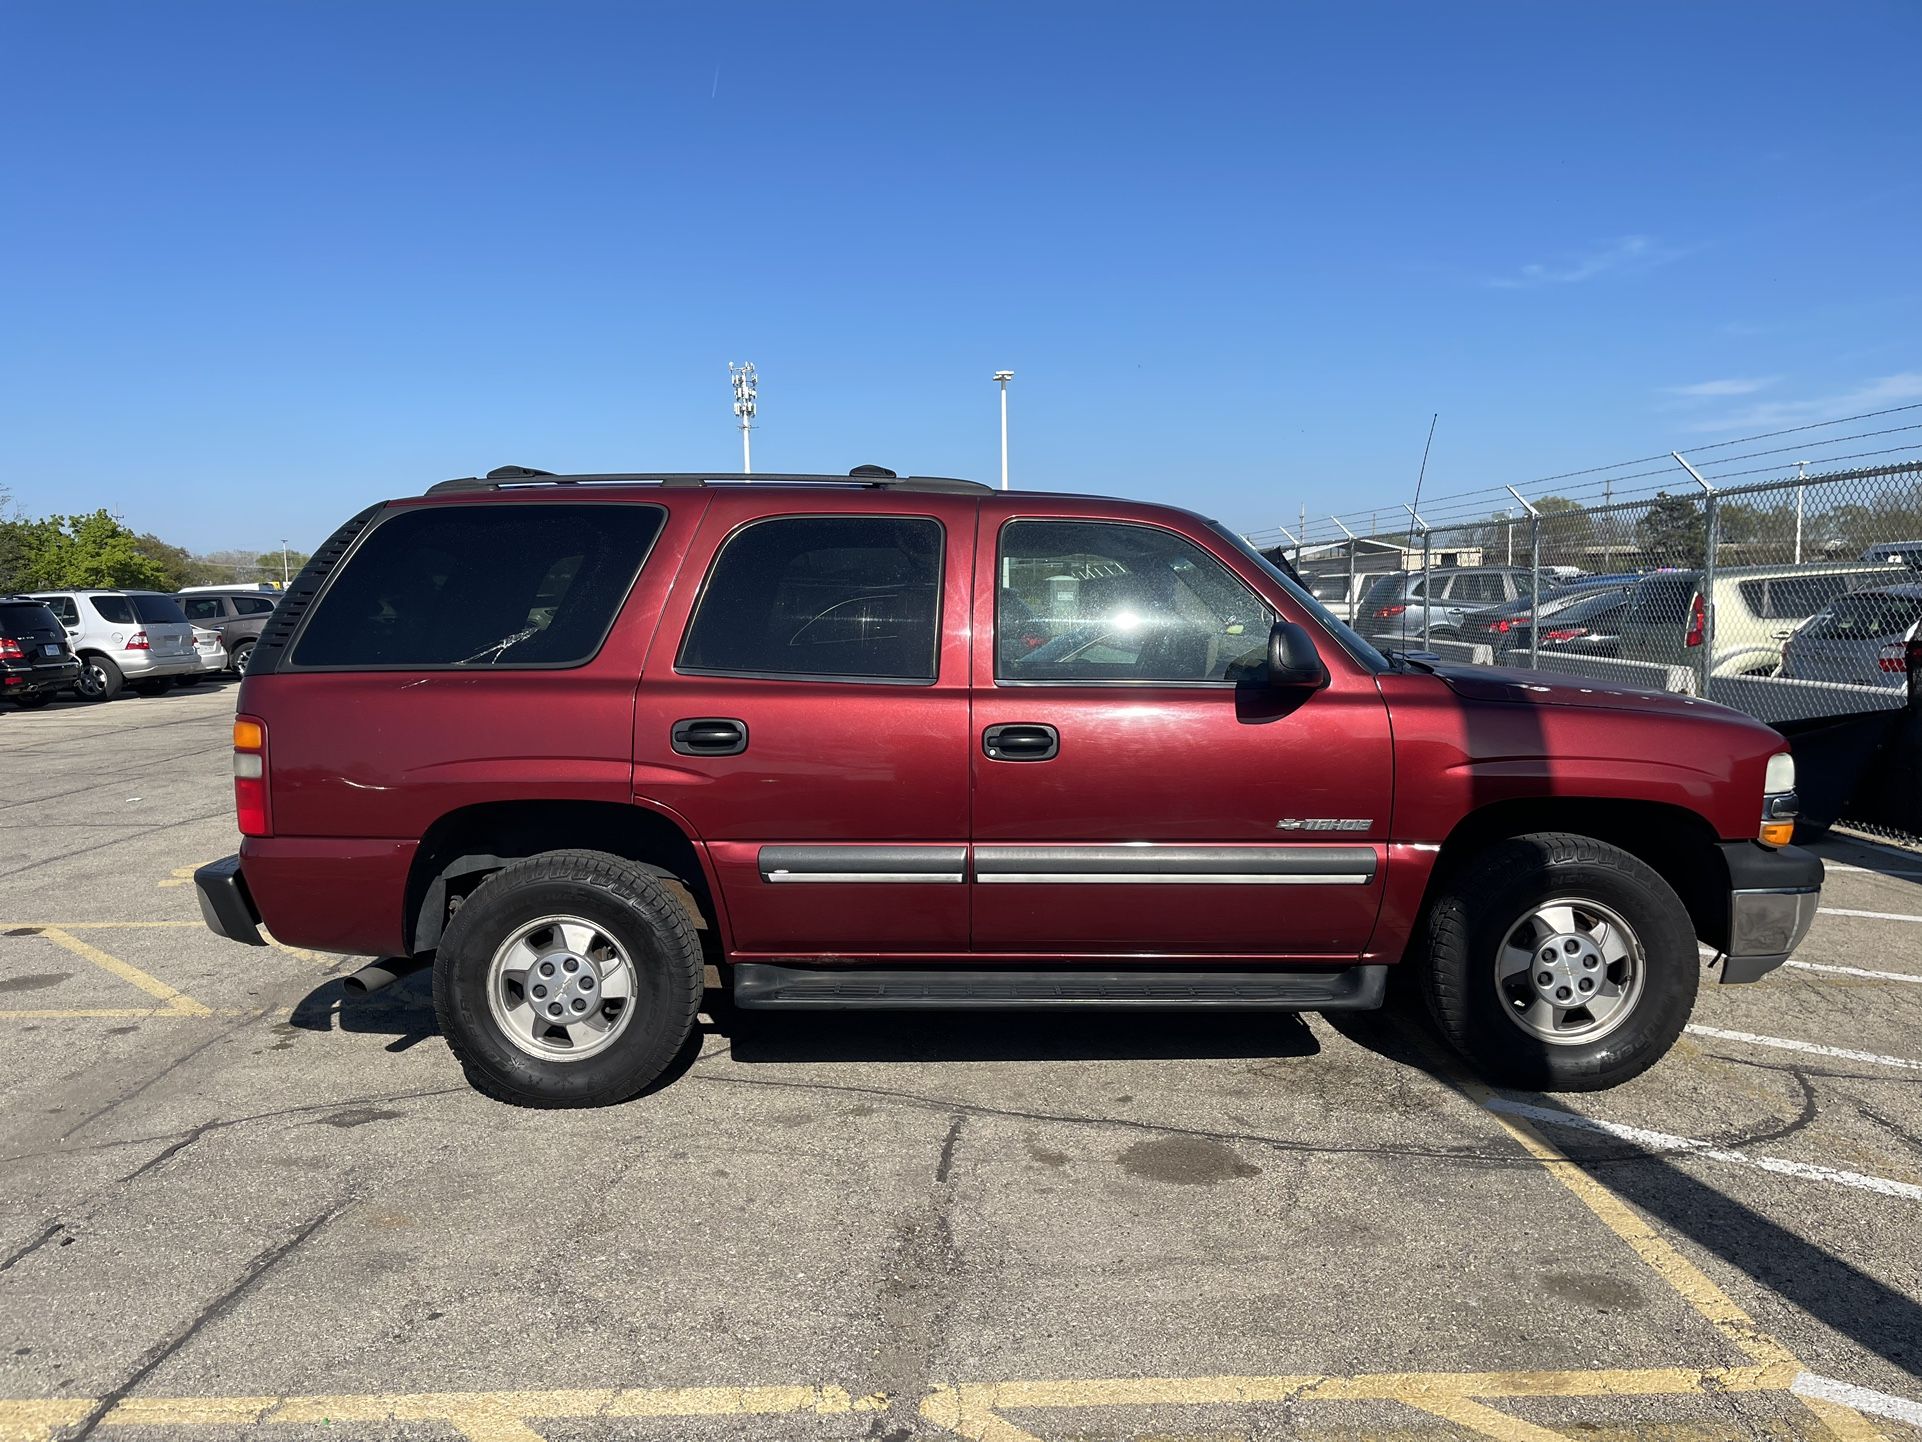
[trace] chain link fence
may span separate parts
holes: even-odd
[[[1311,592],[1380,647],[1437,652],[1449,661],[1540,670],[1700,697],[1737,708],[1792,735],[1798,748],[1840,747],[1839,760],[1887,744],[1916,749],[1900,737],[1910,702],[1912,644],[1922,630],[1922,460],[1731,486],[1704,479],[1677,457],[1680,485],[1632,500],[1597,504],[1555,496],[1523,498],[1476,518],[1410,515],[1406,531],[1294,546],[1291,557]],[[1922,828],[1912,809],[1891,811],[1861,797],[1835,800],[1843,820],[1909,840]]]

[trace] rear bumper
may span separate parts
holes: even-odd
[[[1722,983],[1753,982],[1782,965],[1805,937],[1818,910],[1824,870],[1820,857],[1795,846],[1773,849],[1747,841],[1720,843],[1730,878],[1728,948],[1721,969]]]
[[[240,858],[236,854],[197,868],[194,877],[196,892],[203,920],[212,931],[228,939],[258,946],[266,944],[258,931],[260,918],[240,869]]]
[[[21,664],[13,663],[0,666],[0,700],[9,695],[27,695],[59,690],[72,686],[80,678],[81,666],[77,658],[69,657],[56,663]]]
[[[173,654],[161,657],[137,651],[120,651],[110,653],[116,665],[128,680],[158,679],[194,673],[198,667],[197,653]]]

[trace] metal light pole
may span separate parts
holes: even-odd
[[[754,365],[750,362],[740,365],[730,362],[728,368],[734,393],[733,412],[739,420],[743,450],[743,475],[751,475],[750,429],[757,410],[756,399],[757,376]]]
[[[289,556],[287,539],[283,538],[282,544],[283,558],[283,590],[289,583]]]
[[[1001,490],[1009,490],[1007,407],[1007,384],[1014,376],[1013,371],[1001,370],[994,373],[993,378],[999,385],[1000,395],[1000,432]]]

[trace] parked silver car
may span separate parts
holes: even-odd
[[[177,677],[195,672],[199,665],[192,627],[173,598],[157,592],[96,589],[37,592],[32,597],[46,604],[64,626],[71,651],[81,659],[82,671],[74,690],[80,700],[97,701],[112,699],[125,685],[150,696],[171,689]]]
[[[1784,678],[1894,687],[1906,685],[1904,654],[1907,640],[1915,636],[1922,619],[1922,587],[1921,583],[1857,591],[1838,597],[1797,631],[1785,644],[1781,674]]]
[[[1378,578],[1359,604],[1357,629],[1371,641],[1402,645],[1422,642],[1425,627],[1430,640],[1460,640],[1463,620],[1474,611],[1505,604],[1532,593],[1532,576],[1525,567],[1483,566],[1397,572]]]

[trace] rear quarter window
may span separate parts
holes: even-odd
[[[1802,619],[1812,616],[1846,591],[1854,578],[1844,575],[1818,575],[1814,576],[1779,577],[1742,582],[1740,588],[1744,601],[1755,616],[1764,619]]]
[[[134,609],[131,601],[127,596],[114,595],[88,596],[88,603],[101,619],[112,625],[132,625],[134,620]]]
[[[657,505],[492,503],[397,510],[368,531],[319,599],[295,645],[291,663],[297,668],[517,668],[582,664],[598,651],[666,518]]]

